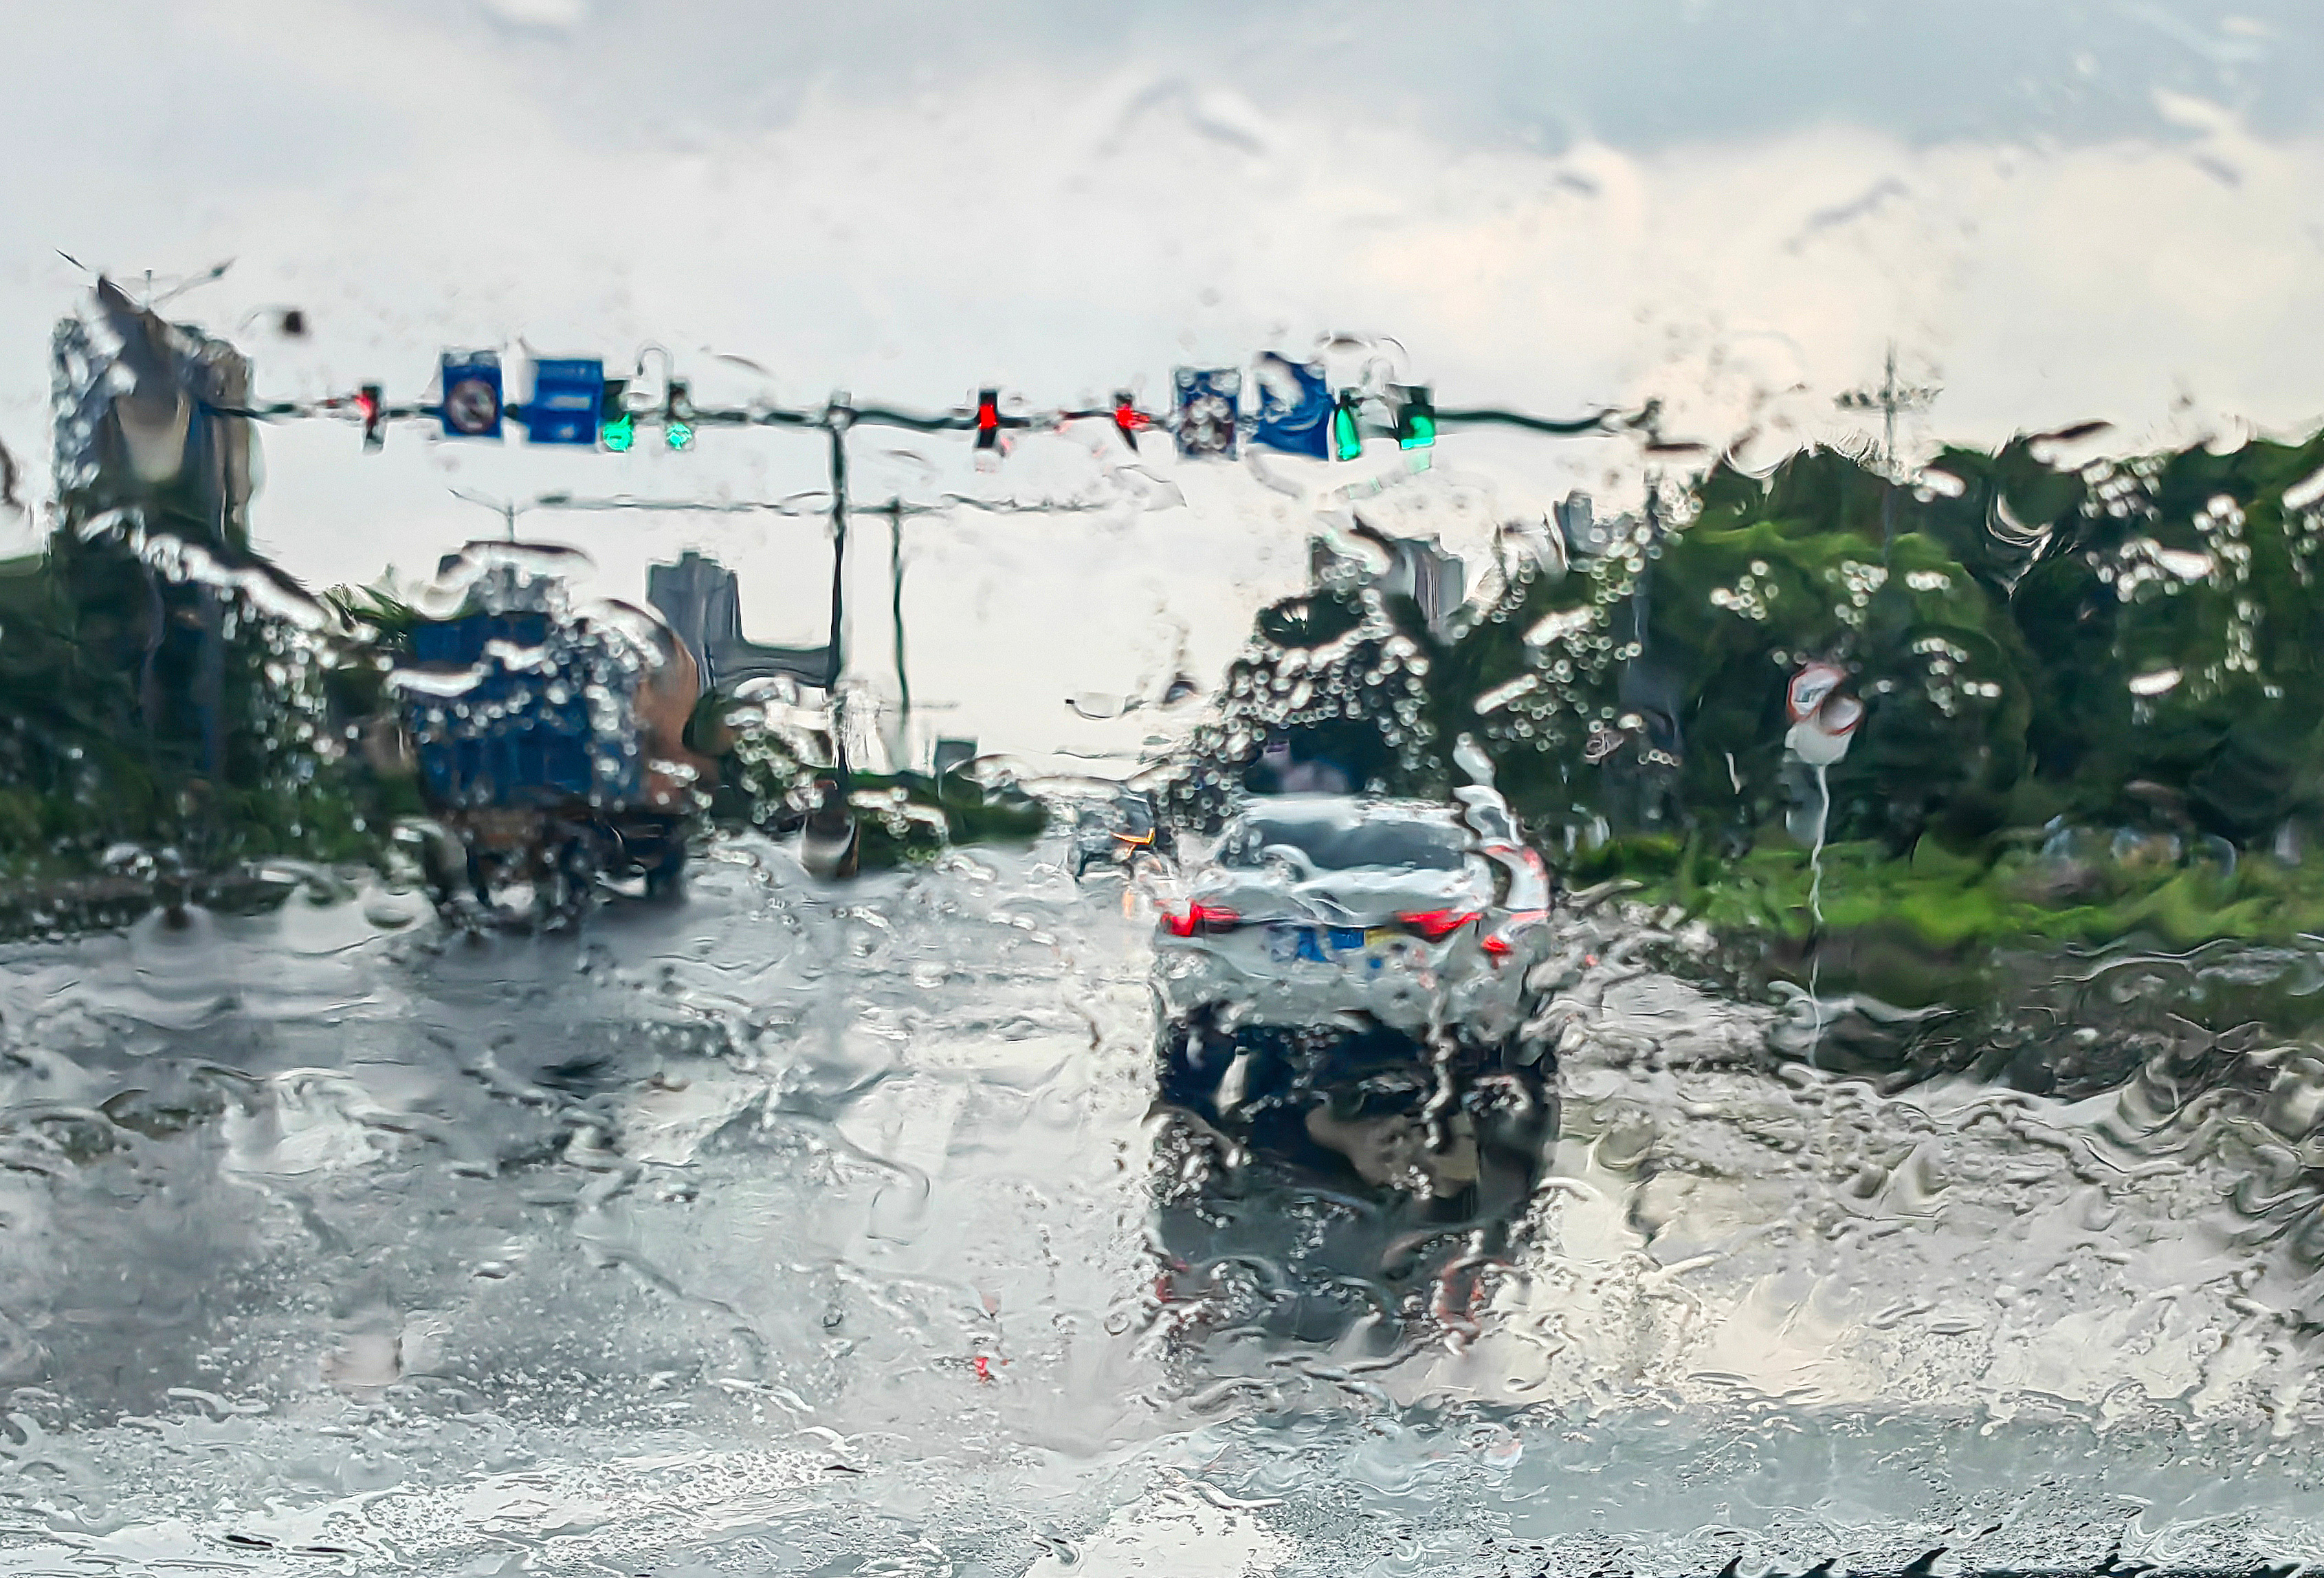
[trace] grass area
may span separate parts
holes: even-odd
[[[1962,854],[1926,836],[1904,858],[1870,841],[1832,844],[1816,859],[1798,845],[1769,839],[1733,861],[1692,842],[1643,836],[1618,840],[1576,857],[1568,867],[1576,885],[1620,877],[1640,882],[1639,900],[1680,909],[1725,937],[1803,941],[1813,935],[1877,929],[1896,932],[1926,947],[1943,950],[1986,945],[2036,944],[2097,946],[2143,934],[2183,949],[2215,941],[2282,942],[2324,934],[2324,856],[2291,863],[2263,854],[2227,859],[2172,860],[2144,841],[2090,858],[2045,854],[2020,841]]]

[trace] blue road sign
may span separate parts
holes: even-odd
[[[447,351],[441,358],[441,423],[447,437],[498,438],[502,437],[503,411],[503,377],[498,353],[491,351]]]
[[[604,365],[600,359],[543,359],[534,364],[532,392],[521,413],[531,443],[594,446],[596,441],[605,385]]]
[[[1251,442],[1279,450],[1327,459],[1331,452],[1331,420],[1334,407],[1322,366],[1297,365],[1270,352],[1260,356],[1259,374],[1259,405]]]
[[[1177,415],[1176,442],[1181,456],[1231,458],[1235,454],[1241,374],[1237,369],[1196,369],[1181,367],[1174,373]]]

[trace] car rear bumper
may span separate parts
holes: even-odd
[[[1306,927],[1286,940],[1284,927],[1249,924],[1228,933],[1181,938],[1166,934],[1157,937],[1153,980],[1166,1016],[1178,1017],[1208,1004],[1233,1003],[1255,1022],[1293,1024],[1360,1012],[1416,1037],[1452,1030],[1486,1045],[1513,1038],[1527,1016],[1526,960],[1487,954],[1472,925],[1437,943],[1403,933],[1382,937],[1383,928]]]

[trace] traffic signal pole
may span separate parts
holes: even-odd
[[[536,363],[534,400],[521,403],[505,399],[497,352],[454,352],[443,358],[446,393],[437,401],[389,405],[380,384],[364,383],[353,394],[304,401],[236,401],[216,413],[264,420],[322,417],[357,420],[366,450],[376,451],[390,424],[430,420],[454,438],[499,439],[504,420],[524,427],[534,442],[595,444],[613,453],[627,452],[656,424],[671,451],[693,448],[703,428],[820,428],[825,432],[830,490],[826,512],[834,554],[825,686],[833,707],[835,771],[844,787],[851,774],[850,731],[878,728],[876,753],[897,758],[908,748],[911,712],[902,605],[901,517],[922,510],[898,501],[868,512],[891,517],[887,595],[869,603],[892,619],[894,731],[876,723],[881,707],[862,685],[847,686],[848,555],[853,505],[849,496],[847,430],[861,423],[918,432],[965,431],[995,464],[1010,431],[1055,429],[1086,420],[1108,420],[1133,451],[1147,429],[1173,434],[1182,456],[1232,457],[1242,429],[1256,422],[1250,442],[1266,446],[1266,412],[1247,420],[1235,401],[1240,377],[1221,396],[1215,373],[1178,374],[1179,410],[1145,412],[1125,391],[1105,408],[1004,411],[999,389],[980,389],[973,408],[930,411],[855,404],[843,392],[819,407],[704,407],[694,404],[684,381],[668,378],[659,410],[641,409],[630,399],[631,378],[607,376],[596,359],[552,359]],[[1439,409],[1428,386],[1397,384],[1377,390],[1347,388],[1332,396],[1321,455],[1360,459],[1367,435],[1391,437],[1403,450],[1427,450],[1446,428],[1505,427],[1554,436],[1633,434],[1644,438],[1649,453],[1701,452],[1702,445],[1665,440],[1655,401],[1633,414],[1605,408],[1569,420],[1491,407]],[[539,508],[650,507],[638,501],[586,502],[544,494]],[[1370,418],[1370,411],[1385,411],[1385,425]]]
[[[826,692],[834,706],[832,737],[837,780],[842,794],[849,789],[850,775],[846,737],[849,720],[843,715],[847,704],[842,700],[841,684],[844,668],[844,589],[848,526],[847,467],[844,405],[835,401],[826,413],[825,424],[828,442],[830,504],[829,517],[833,546],[830,625],[828,642],[829,680]]]

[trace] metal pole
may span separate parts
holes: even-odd
[[[1881,402],[1884,410],[1884,457],[1891,472],[1895,469],[1896,457],[1895,429],[1899,401],[1899,392],[1896,381],[1896,349],[1893,339],[1887,348]]]
[[[1884,415],[1884,457],[1882,508],[1883,566],[1888,567],[1893,559],[1894,534],[1894,504],[1898,477],[1895,433],[1900,398],[1896,377],[1896,346],[1893,339],[1887,347],[1882,398]]]
[[[826,693],[831,706],[835,771],[844,792],[850,781],[841,687],[844,665],[844,582],[848,513],[844,407],[835,403],[824,422],[829,438],[830,513],[834,556],[828,650],[829,678]]]
[[[895,662],[899,702],[899,730],[908,751],[909,747],[908,731],[911,709],[911,695],[906,662],[906,641],[904,625],[900,545],[901,500],[892,498],[889,509],[890,522],[890,586]]]

